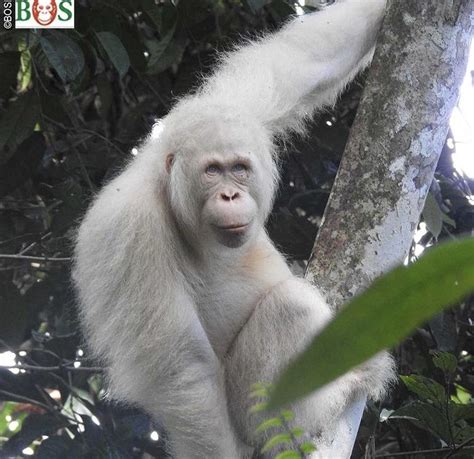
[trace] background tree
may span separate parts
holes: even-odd
[[[449,127],[449,119],[458,99],[459,89],[465,74],[471,39],[474,14],[472,1],[451,2],[426,0],[408,3],[391,2],[388,8],[362,98],[338,171],[317,237],[306,275],[320,288],[336,310],[366,287],[375,279],[406,259],[429,191]],[[325,453],[328,457],[338,454],[342,456],[349,455],[365,402],[363,398],[348,408],[333,438],[334,442]],[[449,444],[458,444],[451,434]]]
[[[22,456],[34,453],[40,457],[89,457],[141,457],[144,451],[161,458],[166,434],[139,411],[106,402],[101,373],[89,359],[78,332],[69,275],[72,234],[93,193],[124,164],[157,118],[165,114],[175,98],[194,86],[202,73],[209,72],[217,50],[225,49],[245,34],[274,29],[297,9],[294,2],[245,0],[115,1],[99,0],[92,2],[76,0],[76,30],[22,31],[0,32],[0,253],[1,361],[15,368],[0,368],[0,444],[5,454]],[[363,78],[351,86],[334,109],[323,114],[312,127],[309,139],[294,141],[285,160],[282,187],[268,226],[271,235],[301,271],[309,257],[361,93]],[[443,384],[449,396],[468,401],[473,390],[472,372],[472,301],[466,303],[431,322],[401,347],[398,356],[403,374],[415,371]],[[411,255],[440,239],[471,231],[474,226],[473,181],[460,175],[452,166],[452,138],[448,135],[423,218],[428,229],[412,248]],[[444,436],[425,419],[418,420],[415,428],[402,419],[380,424],[375,408],[361,432],[360,445],[376,435],[378,452],[437,448]],[[450,351],[458,361],[449,377],[432,363],[430,350]],[[389,409],[403,407],[413,399],[402,385],[387,403]],[[356,172],[362,177],[373,169],[368,164]],[[472,419],[461,420],[472,429]],[[352,190],[347,188],[344,195],[349,198]],[[363,454],[358,447],[355,456]]]

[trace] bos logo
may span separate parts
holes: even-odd
[[[24,28],[32,29],[33,28],[74,28],[74,0],[16,0],[15,5],[15,28],[19,29]]]

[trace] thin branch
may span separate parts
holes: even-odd
[[[0,259],[7,259],[24,260],[44,262],[50,262],[48,261],[59,262],[69,262],[73,259],[70,257],[48,257],[30,256],[18,254],[0,254]]]
[[[67,126],[45,115],[45,117],[48,121],[50,123],[66,131],[70,131],[78,133],[87,133],[91,135],[99,138],[108,144],[118,152],[122,156],[126,156],[126,152],[119,147],[109,139],[100,133],[90,129],[79,127]]]
[[[64,369],[70,371],[76,371],[99,372],[103,372],[105,369],[102,367],[90,367],[82,366],[76,367],[73,365],[65,365],[45,366],[22,364],[24,365],[9,365],[1,366],[0,368],[13,369],[25,370],[43,372],[50,372],[62,370]]]
[[[375,455],[375,458],[381,458],[402,457],[407,457],[416,455],[420,455],[440,453],[452,453],[457,451],[450,448],[438,448],[436,449],[431,449],[421,450],[402,452],[388,453],[379,455]],[[469,447],[465,447],[462,449],[474,449],[474,445]]]
[[[472,438],[469,438],[456,447],[446,455],[446,459],[453,456],[456,453],[464,449],[470,449],[474,448],[474,446],[466,446],[474,442],[474,437],[470,437]]]
[[[20,395],[1,389],[0,390],[0,394],[2,394],[6,396],[11,398],[13,400],[18,400],[29,404],[36,405],[43,408],[44,409],[49,412],[56,412],[56,411],[47,405],[43,403],[33,399]]]
[[[87,170],[84,164],[82,157],[80,153],[76,147],[71,145],[71,148],[75,155],[78,161],[81,173],[82,173],[83,177],[87,184],[92,194],[96,191],[96,188],[92,182]]]
[[[15,236],[4,240],[0,241],[0,245],[6,244],[14,241],[18,239],[26,238],[32,236],[37,236],[38,234],[39,233],[35,233],[31,232],[32,233],[27,233]]]

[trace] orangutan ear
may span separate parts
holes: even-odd
[[[171,172],[172,165],[174,161],[174,155],[172,154],[170,154],[166,156],[166,160],[165,167],[168,174],[172,173]]]

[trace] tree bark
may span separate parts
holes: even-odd
[[[449,118],[458,98],[458,90],[465,72],[472,27],[473,0],[418,0],[414,2],[391,2],[380,34],[377,48],[360,105],[331,194],[307,269],[307,276],[325,293],[333,307],[337,309],[377,277],[402,261],[407,255],[448,129]]]
[[[458,90],[465,72],[473,24],[473,0],[418,0],[406,2],[394,1],[390,2],[364,92],[313,250],[305,276],[321,289],[333,309],[337,310],[376,278],[404,260],[407,256],[448,130],[450,116],[458,98]],[[349,457],[360,420],[360,412],[352,406],[341,419],[341,428],[345,434],[338,431],[338,438],[323,445],[325,457]],[[359,407],[365,403],[365,399],[360,399]]]

